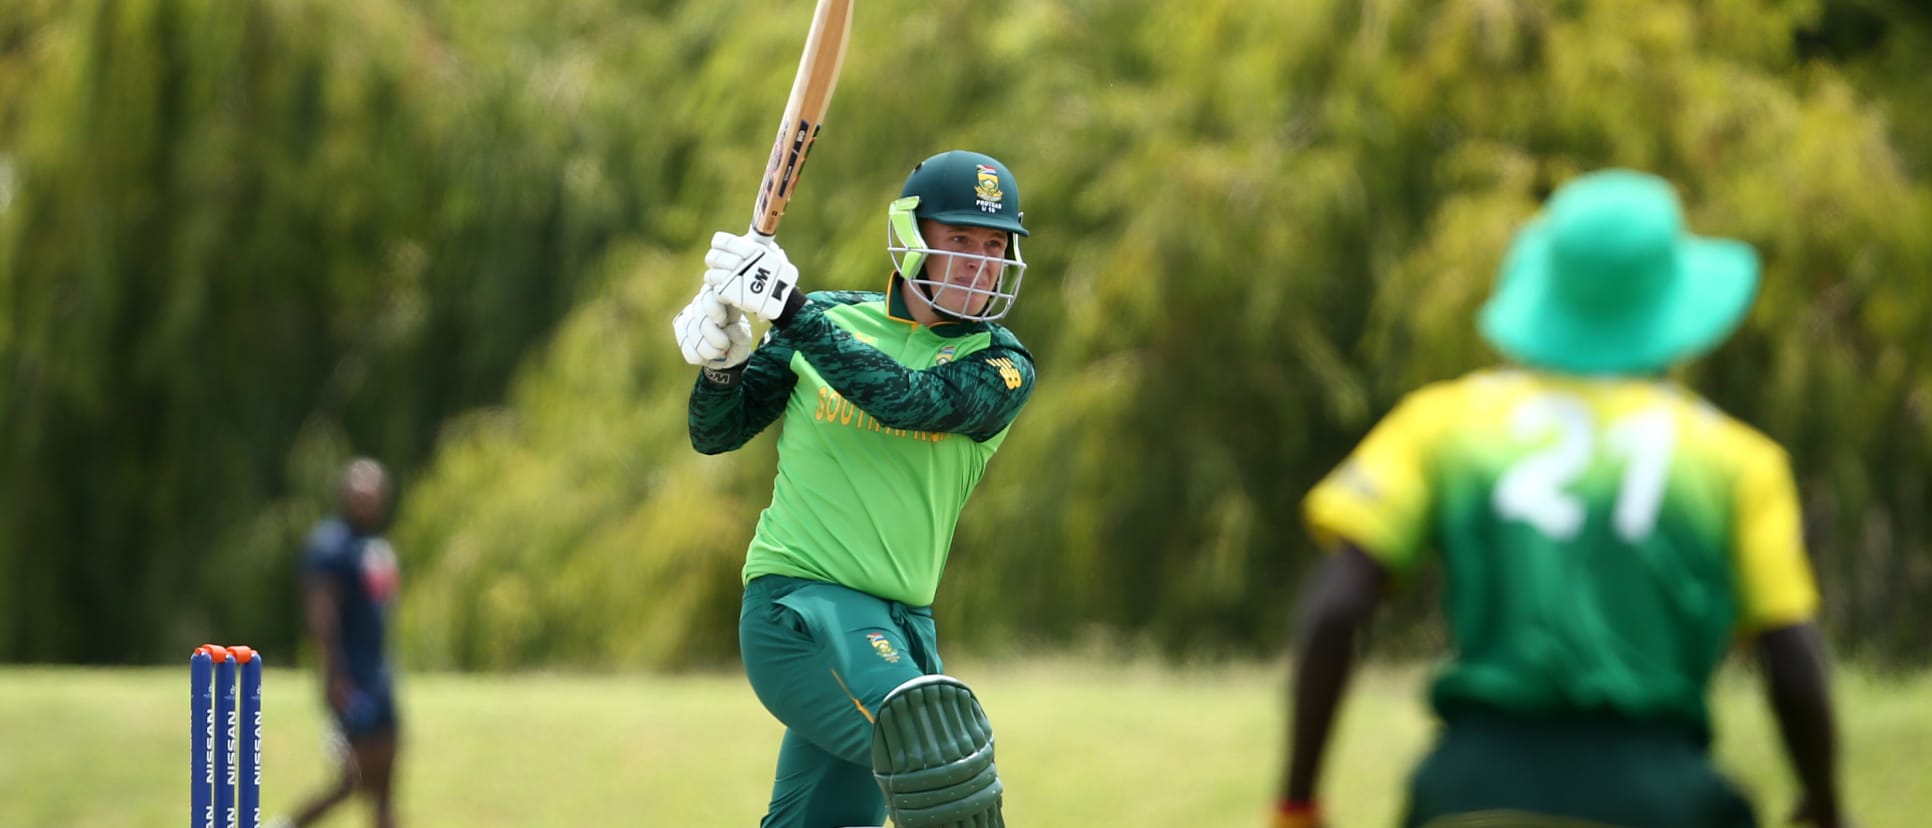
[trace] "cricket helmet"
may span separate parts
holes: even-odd
[[[1019,238],[1029,233],[1022,223],[1020,192],[1010,170],[998,160],[977,152],[954,150],[932,156],[915,167],[906,180],[899,198],[890,204],[888,219],[888,251],[899,273],[922,291],[930,301],[950,290],[982,295],[985,299],[978,313],[966,314],[942,310],[946,315],[972,321],[991,322],[1006,316],[1016,298],[1026,265],[1020,255]],[[987,289],[948,283],[945,272],[927,273],[928,264],[949,269],[956,260],[978,258],[970,254],[934,251],[924,239],[918,222],[923,219],[951,225],[993,228],[1009,233],[1005,259],[985,262],[1000,274]]]

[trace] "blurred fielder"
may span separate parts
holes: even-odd
[[[1432,547],[1442,555],[1452,658],[1432,684],[1430,700],[1443,725],[1433,749],[1413,772],[1406,825],[1730,828],[1756,825],[1751,807],[1711,765],[1706,690],[1712,674],[1735,639],[1753,640],[1762,659],[1772,704],[1804,793],[1796,819],[1820,826],[1841,825],[1825,661],[1813,622],[1818,599],[1803,544],[1795,488],[1786,453],[1770,439],[1663,378],[1668,367],[1714,348],[1736,328],[1755,296],[1759,262],[1744,243],[1690,235],[1670,184],[1647,174],[1612,169],[1584,176],[1562,187],[1515,240],[1478,325],[1484,337],[1518,366],[1481,371],[1410,393],[1305,500],[1306,518],[1317,541],[1333,553],[1314,577],[1303,603],[1290,715],[1289,758],[1276,817],[1279,827],[1321,824],[1315,798],[1321,760],[1360,632],[1388,587],[1411,576]]]
[[[321,685],[336,727],[347,744],[336,783],[316,795],[293,816],[270,820],[270,828],[310,826],[360,788],[371,800],[374,826],[392,828],[397,824],[393,804],[393,780],[398,730],[392,670],[386,655],[387,620],[399,587],[399,569],[395,552],[382,534],[388,515],[391,487],[387,471],[374,459],[358,458],[349,463],[338,478],[338,513],[323,520],[309,533],[302,568],[307,629],[322,659]]]
[[[1020,193],[1008,168],[987,155],[955,150],[928,158],[914,169],[888,211],[888,250],[896,267],[883,292],[798,292],[798,271],[769,237],[718,233],[706,258],[705,287],[673,323],[685,360],[701,368],[688,405],[692,446],[709,455],[736,449],[783,417],[772,502],[757,524],[744,567],[740,643],[748,679],[764,706],[786,726],[764,828],[827,828],[879,824],[889,813],[897,827],[1004,825],[989,722],[966,684],[943,674],[931,609],[960,511],[1033,390],[1034,368],[1030,353],[998,321],[1012,308],[1022,277]],[[748,315],[773,325],[754,351]]]

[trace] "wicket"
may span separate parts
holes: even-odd
[[[191,828],[259,828],[262,747],[261,656],[250,647],[207,644],[196,648],[191,657]],[[241,723],[248,722],[245,748]],[[222,727],[217,739],[217,722]]]

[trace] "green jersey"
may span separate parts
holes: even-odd
[[[689,427],[694,448],[709,455],[737,448],[782,416],[772,504],[761,514],[742,574],[745,582],[765,574],[827,581],[916,607],[932,604],[961,510],[1031,392],[1034,376],[1032,357],[1010,332],[991,323],[947,323],[928,327],[912,321],[899,298],[897,277],[888,292],[821,292],[766,337],[747,362],[737,382],[727,386],[700,376],[690,398]]]
[[[1774,442],[1678,387],[1650,381],[1574,378],[1521,371],[1486,371],[1423,389],[1404,399],[1342,465],[1310,493],[1305,507],[1312,531],[1324,543],[1347,539],[1401,577],[1413,571],[1431,548],[1443,555],[1449,631],[1456,653],[1432,690],[1439,710],[1475,707],[1532,715],[1606,715],[1707,725],[1703,698],[1708,678],[1738,631],[1769,629],[1809,620],[1818,600],[1802,542],[1795,489],[1785,454]]]

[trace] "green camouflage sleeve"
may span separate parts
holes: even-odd
[[[1016,339],[997,330],[992,347],[927,370],[910,369],[884,353],[858,340],[824,316],[824,306],[809,304],[786,322],[785,337],[835,391],[886,426],[900,429],[961,434],[983,442],[1009,426],[1029,399],[1035,376],[1032,358]]]
[[[702,454],[713,455],[734,450],[744,445],[779,417],[797,380],[789,367],[793,350],[776,331],[756,348],[732,384],[721,384],[708,378],[700,371],[692,390],[688,407],[688,429],[692,447]]]

